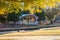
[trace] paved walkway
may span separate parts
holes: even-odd
[[[60,36],[60,27],[54,27],[50,28],[45,28],[37,30],[30,31],[29,29],[29,31],[21,30],[20,32],[14,31],[2,32],[0,33],[1,35],[0,36],[3,37],[3,36],[6,37],[10,37],[14,36],[12,37],[17,36],[15,37],[20,36]]]
[[[33,30],[43,28],[55,27],[60,26],[60,23],[56,23],[48,25],[44,25],[34,26],[19,26],[15,25],[15,27],[11,27],[11,24],[10,27],[3,27],[1,28],[0,26],[0,31],[3,30]]]
[[[13,36],[15,37],[11,36],[13,37],[0,37],[0,40],[60,40],[60,36],[17,36],[19,37]]]

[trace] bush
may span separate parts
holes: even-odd
[[[19,20],[19,16],[14,12],[10,13],[9,13],[7,17],[7,20],[10,21],[17,22]]]
[[[36,11],[35,15],[39,17],[39,20],[45,20],[45,14],[46,13],[42,12],[37,13]]]
[[[1,23],[5,23],[6,19],[3,15],[0,15],[0,21]]]

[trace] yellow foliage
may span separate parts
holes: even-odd
[[[38,9],[35,11],[38,12],[38,13],[43,11]]]
[[[56,2],[60,2],[60,0],[56,0]]]
[[[4,14],[5,10],[6,9],[0,9],[0,14]]]
[[[40,12],[40,10],[38,10],[39,6],[42,8],[46,8],[46,6],[53,7],[58,6],[58,5],[54,3],[56,2],[60,2],[60,0],[47,0],[49,1],[45,0],[19,0],[21,1],[22,1],[22,2],[20,2],[16,1],[18,0],[14,1],[16,0],[11,1],[9,0],[9,1],[5,0],[3,0],[2,3],[3,3],[6,1],[8,2],[7,6],[3,8],[5,8],[6,9],[1,9],[0,12],[0,14],[4,14],[5,11],[10,12],[16,11],[14,12],[18,13],[19,11],[17,10],[21,9],[28,10],[28,8],[31,12],[32,14],[34,12],[34,8],[33,5],[34,6],[36,6],[37,12]],[[23,2],[24,4],[24,5],[23,7],[22,3]],[[33,7],[32,9],[31,7],[32,7]],[[7,3],[5,3],[5,4],[6,4]],[[15,9],[16,9],[16,10],[15,11]]]

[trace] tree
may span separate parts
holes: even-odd
[[[18,21],[19,21],[19,16],[14,12],[10,13],[9,13],[7,17],[8,22],[9,21],[13,21],[14,23]]]
[[[23,14],[22,13],[20,9],[18,13],[12,12],[13,13],[8,13],[7,18],[8,21],[11,21],[15,22],[19,21],[19,17]]]
[[[55,23],[53,21],[55,20],[56,16],[56,15],[58,11],[56,8],[54,8],[47,10],[46,15],[48,18],[48,20],[52,21],[51,22],[51,24]]]
[[[6,19],[3,15],[0,15],[0,21],[1,23],[5,23]]]
[[[23,14],[22,13],[21,8],[17,14],[19,17]]]
[[[49,6],[49,7],[55,7],[55,6],[58,6],[55,4],[55,2],[59,2],[59,0],[56,1],[56,0],[49,0],[49,1],[48,0],[0,0],[0,8],[6,8],[5,10],[7,10],[7,12],[13,12],[14,11],[17,11],[13,9],[17,9],[18,11],[19,9],[26,9],[27,10],[27,9],[31,9],[32,6],[36,6],[38,8],[40,6],[41,8],[46,8],[46,6]],[[22,5],[23,2],[24,4]],[[29,5],[27,6],[27,5]],[[24,6],[23,5],[24,5]],[[31,10],[30,11],[31,11]]]
[[[30,10],[24,10],[23,12],[22,10],[22,14],[30,14]]]
[[[45,20],[45,15],[44,11],[40,12],[36,12],[35,15],[38,16],[39,19],[37,20],[41,23],[42,20]]]

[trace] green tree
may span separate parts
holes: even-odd
[[[19,16],[14,12],[11,13],[9,13],[7,17],[7,21],[9,22],[10,21],[14,22],[15,25],[15,22],[19,21]]]
[[[41,22],[43,20],[45,20],[45,15],[44,11],[37,13],[36,11],[35,15],[39,17],[38,21]]]
[[[19,17],[23,14],[22,13],[20,9],[18,13],[12,12],[13,13],[8,13],[7,18],[8,21],[11,21],[15,22],[19,21]]]
[[[6,19],[3,15],[0,15],[0,21],[1,23],[5,23]]]
[[[30,10],[24,10],[23,12],[22,10],[22,14],[30,14]]]

